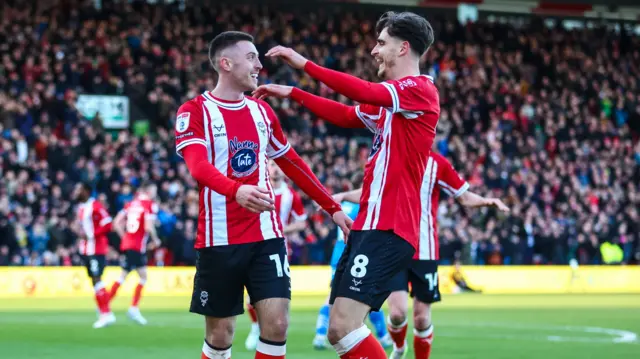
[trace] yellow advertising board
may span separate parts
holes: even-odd
[[[460,270],[470,286],[491,294],[579,293],[640,293],[640,266],[585,266],[573,269],[568,266],[466,266]],[[0,297],[63,297],[90,296],[94,291],[83,267],[0,267]],[[190,296],[195,269],[191,267],[150,267],[144,294],[154,296]],[[323,295],[328,293],[331,274],[330,268],[325,266],[299,266],[291,268],[292,289],[295,295]],[[439,270],[439,282],[441,293],[446,294],[457,292],[457,287],[450,277],[454,267],[441,266]],[[119,278],[120,269],[116,267],[108,267],[103,277],[105,284],[109,285]],[[132,293],[137,283],[136,274],[132,274],[120,289],[124,295]]]

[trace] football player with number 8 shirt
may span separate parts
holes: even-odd
[[[79,202],[77,217],[77,223],[79,224],[80,240],[79,252],[82,257],[94,287],[96,301],[98,308],[99,316],[98,320],[94,323],[93,328],[102,328],[113,324],[116,320],[115,315],[111,311],[109,303],[109,296],[102,281],[102,276],[106,263],[106,256],[108,249],[108,241],[107,234],[111,231],[112,225],[112,218],[99,200],[95,199],[91,195],[93,191],[92,187],[87,183],[78,183],[76,186],[72,195],[73,199]]]
[[[427,20],[416,14],[387,12],[376,23],[377,43],[371,52],[378,65],[378,74],[384,81],[380,83],[368,82],[347,74],[322,67],[308,60],[290,48],[277,46],[269,50],[265,56],[281,59],[350,99],[359,102],[360,106],[348,106],[288,86],[264,85],[253,92],[259,98],[269,95],[288,97],[310,109],[320,117],[342,127],[367,128],[375,132],[372,150],[365,168],[363,191],[359,212],[333,279],[330,302],[333,306],[330,313],[328,339],[342,359],[385,359],[387,354],[363,322],[370,310],[378,311],[390,293],[386,285],[396,274],[408,268],[418,245],[423,179],[435,134],[440,111],[438,91],[432,78],[420,74],[420,58],[434,42],[433,30]]]
[[[388,289],[392,291],[388,300],[389,310],[388,329],[394,344],[390,359],[402,359],[408,353],[406,339],[407,329],[408,295],[414,298],[413,312],[414,334],[413,346],[415,359],[429,359],[434,335],[434,329],[431,317],[431,305],[440,301],[438,274],[439,245],[437,231],[437,213],[441,190],[456,199],[459,204],[467,208],[494,207],[501,211],[508,211],[506,205],[499,199],[482,197],[468,190],[469,185],[457,172],[448,160],[438,153],[432,152],[428,158],[421,200],[422,206],[420,222],[420,236],[417,249],[412,262],[408,269],[397,274],[388,284]],[[362,188],[337,195],[349,202],[359,202],[362,192]],[[409,283],[412,287],[409,294]]]
[[[282,224],[274,207],[274,192],[269,179],[268,162],[271,158],[295,184],[331,215],[334,221],[346,233],[350,232],[351,221],[288,142],[275,113],[266,102],[245,96],[244,92],[256,90],[258,75],[262,68],[252,36],[243,32],[229,31],[220,34],[213,39],[209,47],[209,58],[218,76],[216,88],[186,102],[177,111],[175,130],[177,153],[183,157],[190,173],[199,185],[199,215],[197,236],[195,244],[197,252],[193,294],[190,311],[205,316],[205,341],[202,348],[201,358],[227,359],[231,357],[231,347],[235,326],[236,316],[243,313],[243,296],[245,287],[257,312],[260,334],[255,358],[272,359],[285,358],[289,306],[291,295],[289,271]]]

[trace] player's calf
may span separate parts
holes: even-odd
[[[429,359],[432,347],[434,328],[431,317],[431,305],[416,299],[414,302],[414,353],[416,359]]]
[[[407,321],[408,303],[408,293],[405,291],[393,291],[388,299],[389,308],[388,329],[394,344],[394,352],[391,354],[396,357],[401,357],[404,355],[406,344],[406,339],[408,320]]]

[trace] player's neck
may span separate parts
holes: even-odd
[[[219,99],[227,101],[241,101],[244,97],[244,91],[236,86],[230,81],[224,81],[226,79],[220,78],[215,88],[210,92],[213,96]]]
[[[419,63],[413,61],[405,64],[400,63],[393,67],[390,72],[389,80],[398,80],[406,77],[413,76],[418,76],[421,74],[420,71]]]

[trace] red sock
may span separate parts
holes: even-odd
[[[360,359],[364,358],[371,359],[387,359],[387,354],[379,342],[371,332],[363,326],[369,334],[361,341],[345,353],[341,354],[340,349],[336,348],[341,359]],[[352,332],[340,341],[346,340],[350,343],[349,336],[356,332]],[[335,345],[340,346],[341,342]],[[359,331],[363,328],[357,330]]]
[[[95,294],[96,298],[96,302],[98,303],[99,310],[102,314],[111,312],[110,311],[109,302],[109,295],[104,287],[98,289]]]
[[[427,329],[423,331],[418,331],[414,329],[414,351],[416,359],[428,359],[430,355],[432,346],[433,338],[433,325]]]
[[[201,355],[201,359],[211,359],[216,358],[227,359],[231,359],[231,346],[225,349],[221,349],[215,348],[208,344],[205,339],[203,346]]]
[[[256,350],[255,359],[284,359],[286,354],[286,342],[276,342],[270,341],[260,338],[257,345]]]
[[[122,283],[115,281],[117,282],[114,282],[110,290],[109,295],[110,300],[114,298],[116,295],[119,288],[121,284]]]
[[[387,325],[389,333],[395,344],[396,348],[402,348],[405,346],[405,342],[407,331],[407,323],[406,319],[405,322],[399,326],[394,326],[389,320]]]
[[[257,314],[254,307],[250,304],[247,304],[247,310],[249,315],[252,322],[253,323],[257,323],[258,321]]]
[[[142,283],[140,283],[136,286],[132,302],[132,307],[137,307],[139,302],[141,298],[142,290],[143,292],[144,284]]]

